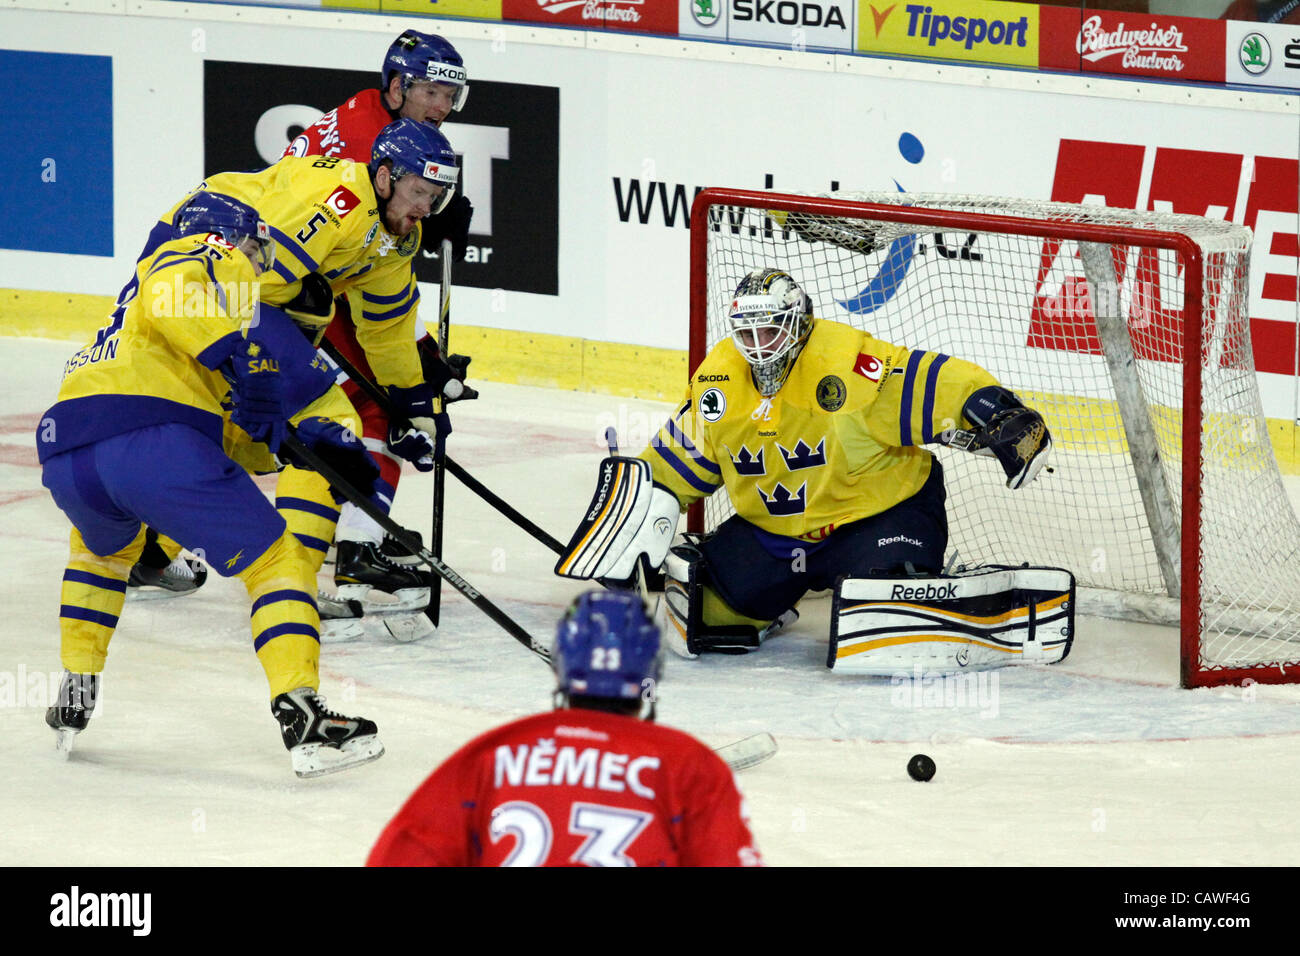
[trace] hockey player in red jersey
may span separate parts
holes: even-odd
[[[392,43],[384,60],[380,88],[365,89],[327,113],[293,140],[284,155],[324,155],[368,163],[375,137],[388,124],[403,117],[440,126],[452,111],[461,109],[468,96],[467,74],[461,56],[450,43],[438,36],[407,30]],[[406,604],[387,602],[381,608],[427,605],[428,576],[412,564],[405,549],[385,537],[378,525],[350,504],[343,505],[336,533],[336,582],[342,597],[364,599],[372,586],[390,594],[414,595]],[[356,335],[356,322],[382,320],[394,305],[364,294],[338,297],[336,314],[325,335],[365,376],[374,377]],[[399,482],[403,462],[386,447],[390,424],[386,413],[350,380],[343,388],[362,418],[365,441],[381,470],[381,487],[389,501]],[[434,337],[425,333],[417,342],[426,380],[445,401],[476,397],[476,392],[463,384],[470,358],[452,354],[444,361]],[[459,192],[445,210],[422,221],[422,249],[437,252],[443,240],[451,240],[455,260],[464,259],[473,209],[468,199]],[[334,604],[328,603],[321,611],[328,617]]]
[[[369,866],[721,866],[762,865],[731,770],[713,751],[687,734],[654,724],[654,692],[661,664],[659,634],[639,597],[632,592],[596,591],[577,597],[559,624],[553,654],[557,683],[557,709],[509,723],[464,745],[426,780],[385,829],[368,858]]]

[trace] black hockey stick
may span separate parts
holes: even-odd
[[[444,240],[440,247],[441,276],[439,317],[437,331],[437,341],[441,356],[445,362],[448,354],[450,294],[451,290],[451,267],[453,252],[450,240]],[[445,455],[434,462],[433,476],[431,550],[436,557],[442,559],[445,489]],[[441,580],[431,586],[429,603],[425,610],[425,615],[436,628],[440,614]],[[439,400],[440,410],[446,411],[445,399],[440,395]]]
[[[557,554],[565,553],[561,543],[481,483],[448,455],[444,455],[444,462],[447,470],[470,490],[523,530]],[[322,340],[321,347],[340,369],[385,412],[394,423],[401,425],[409,423],[394,407],[390,399],[378,385],[365,376],[328,340]]]
[[[371,518],[388,534],[427,564],[441,579],[446,581],[487,616],[528,649],[549,663],[551,659],[549,650],[530,635],[516,622],[426,548],[421,547],[418,540],[348,483],[330,466],[298,438],[291,425],[282,444],[309,467],[318,473],[339,493]]]

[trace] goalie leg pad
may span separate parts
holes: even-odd
[[[706,652],[737,654],[757,649],[765,639],[796,620],[799,612],[789,609],[772,621],[753,619],[738,613],[728,606],[713,588],[708,560],[690,543],[672,548],[664,564],[665,586],[657,611],[657,623],[669,647],[680,656],[691,660]]]
[[[699,552],[690,546],[680,546],[671,550],[664,563],[664,590],[658,601],[655,618],[663,640],[675,654],[686,659],[696,659],[699,652],[692,650],[693,638],[700,627],[701,615],[701,604],[699,591],[694,582],[695,571],[700,559]]]
[[[982,670],[1022,663],[1056,663],[1068,656],[1074,633],[1075,582],[1072,574],[1062,569],[1027,567],[984,567],[956,576],[897,578],[842,578],[835,587],[827,666],[844,673],[890,676],[920,669],[923,676]]]
[[[555,567],[556,575],[584,579],[600,578],[626,582],[632,578],[640,555],[646,554],[650,568],[657,568],[665,560],[680,517],[680,504],[674,494],[653,484],[649,463],[637,458],[610,456],[601,463],[597,489],[582,521]]]

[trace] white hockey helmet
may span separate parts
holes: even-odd
[[[751,366],[756,386],[763,397],[772,397],[781,388],[810,334],[813,323],[811,300],[788,273],[774,268],[761,268],[748,273],[737,286],[728,311],[733,342]]]

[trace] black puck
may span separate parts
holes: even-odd
[[[911,778],[920,782],[926,782],[934,777],[936,770],[935,762],[928,756],[924,754],[917,754],[910,759],[907,766],[907,771]]]

